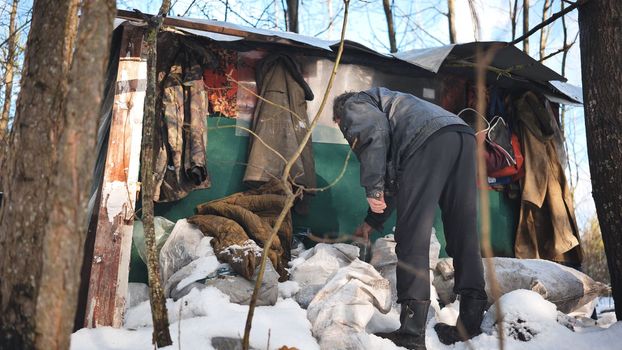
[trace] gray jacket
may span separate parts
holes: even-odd
[[[410,156],[434,133],[444,127],[452,125],[467,125],[463,120],[454,114],[436,105],[409,94],[389,90],[385,88],[379,87],[357,93],[345,102],[345,111],[340,123],[341,130],[360,162],[360,181],[366,192],[367,197],[378,198],[385,191],[390,193],[396,190],[397,174],[403,166],[403,162]]]

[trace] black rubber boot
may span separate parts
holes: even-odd
[[[468,340],[482,333],[480,328],[483,318],[484,311],[487,305],[487,298],[479,299],[463,295],[460,300],[460,309],[459,316],[457,320],[456,326],[452,326],[442,323],[438,323],[434,327],[441,342],[446,345],[450,345],[459,342]]]
[[[430,305],[430,301],[410,300],[402,304],[400,316],[401,327],[396,331],[389,333],[376,333],[377,336],[391,340],[395,345],[414,350],[426,350],[425,341],[425,335],[428,310]]]

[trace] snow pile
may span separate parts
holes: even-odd
[[[168,318],[171,324],[169,328],[173,342],[172,346],[165,349],[177,349],[208,350],[216,349],[211,345],[212,337],[229,337],[239,339],[243,336],[248,307],[231,303],[228,297],[214,288],[208,287],[200,291],[194,290],[176,302],[167,299]],[[313,350],[320,349],[310,330],[311,326],[306,316],[306,312],[292,299],[281,299],[272,307],[256,307],[250,338],[250,347],[257,349],[278,349],[284,346]],[[151,340],[153,331],[149,303],[145,302],[130,310],[126,316],[126,329],[116,329],[109,327],[103,327],[92,329],[82,329],[72,335],[71,350],[129,350],[154,349]]]
[[[578,329],[574,332],[558,318],[563,314],[559,312],[554,304],[543,299],[541,295],[536,292],[527,290],[515,290],[504,295],[486,312],[482,326],[484,333],[470,340],[470,344],[464,343],[457,343],[452,346],[446,346],[441,343],[431,327],[436,321],[429,322],[427,329],[426,344],[428,350],[454,349],[459,350],[474,349],[488,350],[499,349],[499,342],[498,325],[496,319],[496,309],[500,304],[503,319],[502,326],[504,337],[504,350],[540,350],[557,349],[580,350],[607,349],[617,349],[619,340],[622,336],[622,323],[618,322],[605,329],[594,326],[587,329]],[[453,307],[459,308],[458,300]]]
[[[494,333],[497,322],[495,319],[496,309],[500,304],[503,315],[503,328],[505,336],[522,341],[530,341],[539,334],[549,332],[559,326],[557,323],[557,310],[554,304],[544,300],[541,295],[535,292],[526,290],[517,290],[502,296],[489,310],[482,324],[482,330],[490,334]]]
[[[327,349],[402,350],[389,341],[378,337],[372,333],[395,330],[399,325],[399,310],[391,307],[391,292],[389,282],[370,265],[358,259],[358,248],[345,244],[319,244],[314,248],[300,253],[300,257],[292,262],[291,281],[277,283],[278,276],[269,262],[266,278],[271,281],[268,290],[274,305],[256,307],[250,343],[253,349],[279,349],[285,346],[305,350]],[[535,270],[539,273],[531,279],[530,286],[541,286],[532,290],[508,290],[486,314],[482,326],[483,333],[470,341],[449,346],[441,344],[433,328],[437,322],[453,324],[458,316],[459,300],[440,309],[435,288],[431,285],[432,305],[428,319],[426,345],[429,350],[462,349],[499,349],[499,337],[495,313],[499,304],[503,317],[502,326],[505,350],[584,349],[615,349],[622,338],[622,323],[615,323],[611,302],[597,305],[597,310],[607,312],[596,323],[586,318],[575,318],[560,312],[554,303],[544,300],[552,295],[563,296],[563,291],[557,291],[549,286],[573,286],[562,281],[551,285],[550,276],[560,276],[558,265],[545,262]],[[189,261],[185,266],[173,261],[168,265],[170,292],[184,290],[177,301],[167,298],[167,307],[173,346],[166,349],[217,349],[216,343],[222,338],[239,339],[243,336],[248,307],[240,304],[235,293],[243,289],[251,290],[250,286],[229,288],[226,294],[209,283],[216,281],[221,284],[229,284],[231,275],[214,278],[225,265],[217,262],[207,238],[197,236],[191,229],[183,235],[177,226],[172,235],[174,240],[165,252],[167,257],[185,259]],[[152,349],[152,319],[149,302],[146,298],[146,286],[131,284],[129,299],[132,306],[126,311],[124,329],[106,327],[80,330],[72,335],[71,349],[133,350]],[[524,274],[535,269],[514,269],[514,281],[526,279]],[[505,271],[510,274],[509,267],[526,261],[507,259]],[[306,304],[299,304],[299,299],[306,300]],[[451,269],[446,269],[446,275],[451,275]],[[208,286],[202,282],[206,277]]]

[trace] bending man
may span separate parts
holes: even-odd
[[[425,334],[427,315],[430,302],[429,255],[430,236],[437,204],[441,207],[448,254],[453,257],[455,272],[455,292],[461,296],[459,321],[465,328],[460,330],[456,327],[440,324],[435,327],[441,341],[447,345],[481,334],[480,327],[487,299],[477,230],[476,193],[476,143],[473,130],[457,116],[433,104],[411,95],[382,88],[373,88],[367,91],[345,93],[335,98],[333,108],[333,118],[360,161],[360,181],[365,190],[370,209],[364,222],[354,234],[367,239],[373,229],[381,231],[383,224],[395,207],[398,214],[395,234],[397,258],[397,289],[398,301],[401,305],[401,327],[394,332],[379,335],[392,340],[395,344],[412,349],[425,349]]]

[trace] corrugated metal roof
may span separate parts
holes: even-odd
[[[465,63],[469,63],[474,64],[477,50],[487,50],[495,46],[499,46],[490,66],[507,73],[520,76],[537,82],[560,81],[567,81],[564,77],[544,65],[514,46],[504,42],[472,42],[469,43],[449,45],[431,48],[419,49],[397,53],[392,56],[402,60],[437,73],[444,64],[450,66],[454,64],[459,65]]]
[[[557,91],[566,96],[570,98],[572,102],[574,102],[577,104],[583,104],[583,96],[582,87],[576,86],[568,83],[557,81],[550,81],[549,84],[554,87]]]

